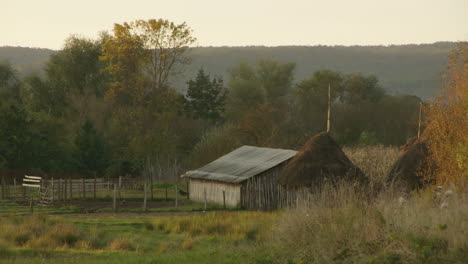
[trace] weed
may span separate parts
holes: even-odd
[[[111,242],[108,247],[112,250],[119,251],[133,251],[135,250],[135,246],[132,244],[130,240],[122,238],[117,238],[119,239],[116,239]]]

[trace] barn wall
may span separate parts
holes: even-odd
[[[242,183],[241,194],[241,206],[246,209],[257,210],[274,210],[280,208],[285,208],[290,207],[293,202],[295,202],[295,193],[287,190],[278,183],[278,180],[287,162],[285,162],[265,172],[253,177]]]
[[[194,179],[190,179],[189,190],[190,200],[203,203],[205,200],[205,190],[206,194],[207,202],[216,204],[223,205],[223,191],[225,191],[226,206],[233,207],[237,207],[240,203],[240,194],[241,184],[232,184],[214,181],[206,180]]]

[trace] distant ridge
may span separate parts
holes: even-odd
[[[297,63],[296,72],[296,81],[309,77],[314,71],[325,68],[346,73],[355,72],[362,72],[366,74],[375,74],[387,92],[391,94],[409,94],[424,98],[433,97],[440,84],[440,76],[445,68],[447,57],[450,51],[457,43],[451,42],[438,42],[431,44],[417,44],[378,46],[281,46],[274,47],[258,46],[234,47],[201,47],[191,48],[189,52],[192,58],[192,64],[186,68],[184,74],[173,80],[172,85],[181,90],[186,90],[186,81],[194,77],[201,66],[212,75],[221,76],[227,82],[229,68],[243,60],[255,63],[261,57],[273,58],[282,62],[293,62]],[[21,76],[36,71],[41,71],[49,57],[54,51],[49,49],[14,47],[0,47],[0,62],[9,61],[17,70]]]

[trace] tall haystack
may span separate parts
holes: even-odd
[[[387,184],[393,186],[397,186],[406,190],[411,190],[422,187],[427,181],[423,178],[422,174],[425,168],[427,168],[427,161],[429,153],[428,151],[428,147],[426,143],[418,140],[414,140],[413,142],[408,142],[403,149],[401,155],[392,167],[387,177]]]
[[[288,164],[280,177],[279,183],[287,187],[312,187],[319,186],[322,182],[326,180],[332,183],[341,180],[352,180],[364,183],[368,182],[367,178],[361,170],[351,162],[339,146],[328,133],[322,132],[309,139]]]

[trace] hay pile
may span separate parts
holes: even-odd
[[[328,133],[322,132],[309,139],[288,164],[284,170],[279,180],[280,184],[289,187],[314,187],[319,186],[324,181],[328,181],[332,183],[342,180],[352,180],[364,183],[368,182],[367,178],[359,168],[353,164],[341,149],[339,145],[334,141]]]
[[[422,176],[426,167],[427,169],[427,159],[429,154],[427,143],[417,140],[410,141],[405,145],[399,158],[392,167],[387,177],[387,185],[393,186],[407,190],[412,190],[423,187],[424,185],[428,183]]]

